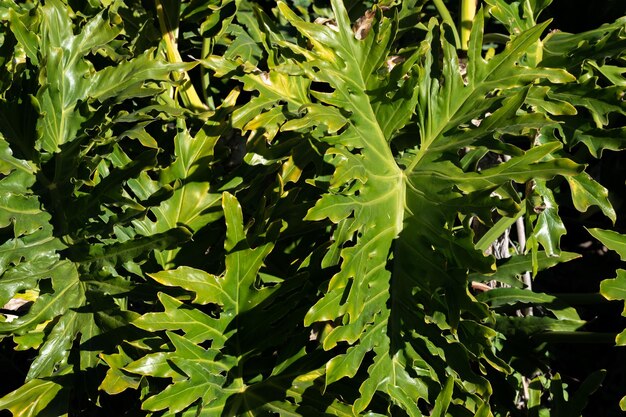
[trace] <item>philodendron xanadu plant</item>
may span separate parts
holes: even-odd
[[[551,374],[543,336],[571,335],[584,324],[576,310],[557,296],[534,291],[521,278],[580,256],[559,249],[566,228],[558,213],[559,198],[570,198],[580,212],[596,205],[613,223],[617,219],[606,189],[586,173],[581,153],[600,158],[604,149],[621,150],[625,131],[613,121],[623,115],[625,19],[582,34],[546,33],[550,21],[540,23],[537,16],[551,2],[487,0],[473,20],[466,52],[460,52],[444,1],[367,2],[281,2],[269,5],[243,0],[156,1],[147,9],[140,1],[89,1],[82,5],[48,0],[43,3],[0,1],[3,75],[0,81],[0,220],[5,240],[0,249],[1,352],[25,351],[33,361],[17,366],[25,372],[0,401],[0,407],[18,416],[123,414],[165,416],[307,415],[429,416],[581,415],[588,395],[603,381],[601,370],[568,393],[558,374]],[[485,34],[485,21],[499,22],[508,34]],[[609,297],[620,299],[615,280],[603,286]],[[529,350],[510,353],[521,336]]]

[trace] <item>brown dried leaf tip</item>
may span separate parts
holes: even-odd
[[[353,31],[357,40],[362,40],[366,38],[371,30],[374,19],[376,12],[373,10],[367,10],[364,15],[357,20],[353,26]]]
[[[385,63],[387,68],[388,72],[391,72],[396,65],[400,64],[405,61],[405,58],[401,56],[395,55],[388,57]]]
[[[336,32],[340,31],[339,30],[335,19],[327,18],[323,17],[319,17],[314,20],[315,25],[316,24],[325,25]]]

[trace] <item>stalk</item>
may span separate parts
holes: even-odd
[[[526,246],[526,235],[524,219],[523,217],[519,217],[516,221],[516,228],[518,237],[519,249],[519,253],[524,253]],[[531,277],[530,272],[526,271],[522,276],[522,280],[525,285],[527,289],[532,290],[532,281]],[[527,307],[529,308],[524,309],[524,315],[529,316],[533,316],[533,311],[532,307]]]
[[[452,18],[449,11],[443,2],[443,0],[433,0],[434,5],[441,16],[443,21],[447,23],[451,27],[455,41],[455,46],[457,49],[461,47],[461,41],[453,19]]]
[[[179,63],[183,62],[177,47],[176,38],[175,34],[176,30],[170,27],[166,18],[163,6],[160,0],[155,0],[156,10],[163,41],[165,42],[167,59],[171,63]],[[180,93],[184,104],[189,108],[196,111],[205,111],[209,109],[202,101],[196,91],[187,72],[186,70],[182,74],[183,83],[180,89]]]
[[[210,78],[209,74],[204,66],[200,66],[202,91],[205,103],[208,103],[209,108],[214,111],[215,107],[213,100],[213,97],[209,96],[209,90]],[[206,59],[210,55],[211,51],[211,39],[204,38],[202,43],[202,47],[201,58]]]
[[[473,22],[476,13],[477,5],[478,0],[461,0],[460,27],[460,42],[462,50],[467,51]]]

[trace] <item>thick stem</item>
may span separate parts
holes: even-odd
[[[209,94],[210,78],[209,74],[204,66],[200,66],[201,76],[202,91],[203,97],[205,101],[208,105],[211,110],[215,109],[213,98]],[[211,40],[207,38],[204,38],[202,44],[201,59],[206,59],[210,55],[212,47],[211,46]]]
[[[516,228],[518,237],[519,249],[520,253],[523,253],[525,251],[526,243],[526,235],[525,228],[524,219],[525,218],[521,217],[516,220]],[[522,280],[527,289],[532,290],[532,281],[531,276],[529,271],[527,271],[522,275]],[[533,311],[532,307],[524,308],[524,315],[529,316],[533,316]]]
[[[457,49],[461,47],[461,41],[453,19],[449,11],[443,2],[443,0],[432,0],[443,21],[447,23],[452,29],[455,41],[455,45]]]
[[[530,397],[530,391],[529,387],[530,383],[528,378],[526,377],[522,377],[523,398],[522,399],[521,404],[522,402],[523,407],[527,407]]]
[[[473,21],[475,17],[477,6],[477,0],[461,0],[460,27],[460,33],[461,49],[467,52]]]
[[[169,26],[161,0],[155,0],[156,10],[163,41],[165,41],[167,58],[170,63],[179,63],[183,62],[177,47],[176,36],[176,30]],[[187,72],[185,70],[182,75],[182,85],[180,89],[180,93],[184,104],[193,110],[200,111],[205,111],[209,109],[202,101],[196,91]]]

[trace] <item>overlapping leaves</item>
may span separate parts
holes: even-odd
[[[506,373],[509,367],[494,357],[490,343],[496,332],[480,323],[491,318],[490,313],[467,292],[467,272],[490,272],[494,263],[475,249],[467,222],[460,230],[457,225],[466,216],[479,213],[488,224],[494,206],[513,216],[520,210],[519,199],[510,192],[510,182],[577,174],[583,168],[564,158],[546,158],[561,147],[552,143],[526,151],[498,140],[504,134],[518,134],[545,126],[550,120],[522,109],[528,92],[523,86],[542,78],[556,83],[573,81],[573,77],[563,70],[520,66],[528,46],[536,42],[544,27],[536,27],[512,41],[504,53],[486,61],[481,54],[482,16],[476,21],[466,83],[460,75],[457,56],[434,20],[429,27],[428,35],[420,48],[399,58],[392,58],[394,19],[383,16],[379,9],[372,12],[362,39],[357,38],[341,1],[332,2],[337,26],[306,22],[281,3],[278,9],[309,43],[310,50],[277,36],[277,44],[296,58],[271,66],[268,73],[256,73],[240,61],[210,56],[204,63],[219,75],[233,73],[258,95],[234,113],[235,125],[246,130],[266,129],[269,141],[279,132],[311,132],[318,124],[327,134],[314,136],[329,146],[324,159],[335,167],[327,189],[304,219],[311,221],[331,220],[336,226],[332,242],[320,265],[324,270],[337,266],[339,270],[324,286],[324,292],[305,317],[305,324],[333,321],[334,325],[324,332],[320,341],[325,351],[347,343],[345,351],[336,355],[325,367],[325,382],[329,390],[341,378],[354,377],[365,362],[371,361],[352,410],[357,413],[367,409],[375,394],[382,393],[411,415],[421,415],[415,399],[422,398],[445,411],[450,400],[446,395],[438,399],[439,385],[449,392],[472,397],[473,412],[484,413],[491,389],[486,379],[468,368],[468,361],[484,362]],[[465,148],[511,154],[509,162],[480,172],[467,171],[457,156]],[[416,114],[419,132],[414,143],[397,156],[389,145]],[[478,396],[449,381],[468,381]],[[187,271],[191,280],[186,285],[198,286],[195,272]],[[315,82],[329,85],[330,91],[315,90]],[[176,315],[173,304],[163,322]],[[484,118],[479,127],[470,127],[475,118]],[[401,64],[387,68],[390,58]],[[176,284],[185,287],[182,275]],[[300,107],[302,116],[293,113]]]
[[[564,230],[551,180],[565,178],[579,211],[596,205],[614,222],[616,217],[606,190],[567,155],[580,143],[598,158],[604,149],[622,149],[622,132],[610,122],[623,113],[623,53],[610,51],[623,43],[623,20],[582,35],[554,33],[540,39],[548,24],[535,24],[539,13],[550,1],[512,3],[490,0],[488,10],[511,31],[510,39],[499,53],[484,52],[484,14],[480,10],[474,22],[467,59],[459,57],[451,41],[450,28],[434,19],[411,25],[425,2],[405,2],[399,12],[389,3],[359,5],[332,0],[330,9],[318,9],[309,1],[266,7],[247,1],[158,2],[153,20],[129,27],[151,13],[138,6],[132,18],[122,2],[86,7],[76,14],[62,0],[51,0],[33,7],[11,4],[0,16],[8,22],[13,58],[1,80],[0,157],[0,224],[10,235],[0,249],[0,302],[32,302],[0,322],[0,333],[12,336],[20,349],[38,349],[24,385],[0,400],[0,406],[18,415],[67,412],[69,395],[89,397],[85,414],[98,408],[102,398],[132,390],[144,413],[159,415],[487,415],[504,406],[492,378],[522,385],[522,378],[498,351],[509,334],[575,330],[583,323],[575,311],[554,296],[524,289],[517,276],[578,257],[559,248]],[[497,262],[484,251],[520,217],[529,229],[528,251]],[[580,410],[603,376],[593,374],[563,410]],[[528,406],[540,407],[542,385],[558,398],[560,385],[539,376],[533,384]],[[506,309],[540,305],[546,316],[510,318]],[[180,64],[180,49],[199,56],[199,79],[191,81],[191,65]],[[510,284],[477,295],[468,289],[472,281]],[[620,298],[620,275],[601,287],[607,297]],[[32,108],[11,95],[23,85],[33,95]],[[82,394],[72,381],[88,374],[98,376]],[[147,33],[159,26],[161,45],[155,49]],[[206,105],[189,92],[202,85]],[[6,114],[20,118],[17,129]]]
[[[149,331],[169,330],[168,337],[174,349],[164,355],[158,353],[148,355],[125,367],[126,371],[161,377],[168,377],[177,372],[182,372],[167,389],[145,401],[143,407],[148,410],[168,409],[173,413],[183,411],[199,398],[201,410],[215,410],[205,415],[219,415],[230,392],[234,393],[243,387],[241,377],[231,377],[227,380],[228,373],[235,367],[243,352],[230,352],[225,346],[229,339],[242,337],[238,323],[246,311],[255,307],[272,293],[271,288],[257,288],[257,275],[264,259],[272,248],[271,242],[251,250],[246,241],[241,209],[235,197],[225,193],[222,200],[226,224],[226,271],[223,276],[215,276],[200,270],[184,267],[153,274],[152,278],[165,285],[178,286],[195,293],[194,303],[214,305],[217,310],[217,318],[194,309],[187,309],[184,304],[162,293],[160,300],[165,309],[163,313],[148,313],[134,322],[136,326]],[[155,357],[160,361],[171,363],[173,367],[165,367],[160,370],[154,369]],[[206,350],[197,345],[210,341],[210,348]],[[182,329],[184,337],[171,332]]]
[[[192,174],[191,166],[212,156],[213,142],[200,137],[183,151],[179,142],[172,170],[176,171],[178,165],[190,164],[179,176],[164,176],[162,182],[149,181],[153,189],[139,189],[149,170],[156,167],[156,143],[145,129],[155,113],[164,115],[168,99],[163,99],[160,106],[142,107],[136,103],[164,90],[162,83],[172,83],[172,73],[189,66],[169,63],[156,57],[153,49],[135,57],[123,49],[123,28],[113,8],[101,11],[75,27],[67,4],[54,0],[28,10],[15,6],[8,9],[6,17],[18,51],[24,51],[26,58],[1,100],[4,115],[0,126],[2,225],[12,235],[1,245],[0,303],[7,306],[22,305],[18,312],[7,315],[0,324],[1,337],[11,336],[20,350],[35,349],[36,353],[27,373],[25,385],[0,400],[1,405],[19,415],[35,415],[43,411],[64,413],[69,407],[66,382],[82,372],[93,372],[99,363],[98,352],[111,347],[106,338],[113,340],[135,314],[125,310],[137,275],[143,276],[142,265],[151,262],[152,252],[171,249],[190,239],[192,233],[208,223],[190,224],[187,218],[166,223],[157,229],[145,231],[131,225],[129,221],[145,216],[148,207],[165,199],[177,207],[183,206],[176,195],[169,200],[163,188]],[[142,149],[130,159],[119,144],[126,138],[137,141]],[[28,90],[36,90],[32,103],[14,91],[20,84]],[[127,124],[149,121],[114,138]],[[176,193],[185,192],[186,184],[177,184]],[[190,137],[185,126],[179,137]],[[132,102],[121,111],[117,104]],[[36,121],[36,126],[26,126],[28,120]],[[206,210],[210,204],[205,203],[199,210]],[[40,395],[35,401],[32,393]]]
[[[287,308],[298,298],[298,291],[286,295],[282,290],[290,285],[270,285],[259,278],[259,271],[274,245],[272,239],[252,249],[246,238],[241,207],[233,195],[224,192],[222,203],[226,223],[225,250],[225,271],[217,276],[198,269],[183,267],[151,274],[154,280],[164,285],[181,287],[194,294],[193,304],[189,305],[163,293],[158,296],[165,311],[145,314],[133,322],[136,327],[153,332],[165,331],[171,350],[148,354],[124,366],[121,372],[172,379],[172,383],[164,390],[144,401],[143,408],[152,411],[167,409],[170,414],[190,409],[202,415],[213,415],[276,412],[284,416],[301,408],[297,403],[273,398],[273,390],[279,394],[286,389],[290,396],[299,396],[310,383],[308,378],[315,374],[315,367],[309,375],[291,371],[285,364],[277,366],[266,380],[250,381],[263,366],[253,362],[265,360],[266,350],[275,348],[282,341],[265,337],[272,327],[282,326],[286,336],[294,331],[285,325],[291,322]],[[255,316],[260,311],[264,311],[266,323],[260,323]],[[298,352],[295,357],[282,358],[290,362],[302,358],[303,352]],[[111,388],[118,389],[121,384],[116,384]],[[121,387],[131,386],[130,381]],[[109,374],[120,371],[112,369]]]
[[[607,300],[617,300],[626,302],[626,271],[619,268],[616,272],[617,276],[615,278],[603,280],[600,287],[600,292]],[[602,242],[607,248],[618,253],[623,262],[626,258],[626,236],[610,230],[596,229],[589,229],[589,233],[595,238]],[[626,344],[626,329],[616,336],[615,343],[622,346]],[[626,410],[626,396],[624,396],[620,403],[621,410]],[[622,315],[626,317],[626,303]]]

